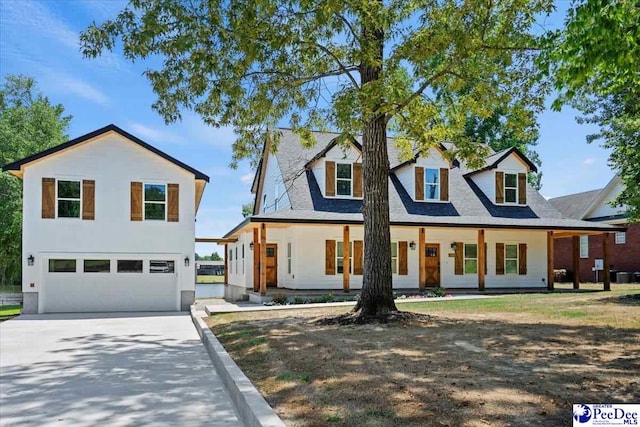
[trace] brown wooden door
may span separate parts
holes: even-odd
[[[424,248],[425,266],[425,284],[429,287],[436,287],[440,286],[440,244],[426,243]]]
[[[266,281],[268,287],[277,287],[277,244],[266,244]]]

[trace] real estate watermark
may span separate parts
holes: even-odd
[[[573,404],[573,427],[584,427],[597,426],[601,427],[612,426],[636,426],[640,425],[640,404]]]

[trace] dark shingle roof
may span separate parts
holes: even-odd
[[[581,219],[586,210],[602,191],[604,189],[599,189],[578,193],[568,195],[550,199],[549,201],[565,218]]]
[[[435,202],[415,202],[394,174],[390,173],[389,184],[390,219],[393,224],[432,224],[453,226],[482,226],[498,228],[507,227],[561,229],[600,229],[609,227],[566,218],[534,189],[527,186],[527,206],[495,206],[465,173],[470,171],[457,166],[449,171],[449,203]],[[362,223],[361,200],[324,198],[314,174],[304,166],[337,137],[334,133],[316,133],[317,144],[312,148],[301,147],[298,136],[288,129],[278,129],[282,134],[276,155],[292,208],[253,216],[250,221],[295,222],[313,222]],[[392,138],[388,138],[388,150],[391,169],[403,162]],[[491,161],[484,164],[494,164],[496,160],[504,157],[506,151],[489,155]],[[357,142],[361,144],[361,139],[356,137]]]

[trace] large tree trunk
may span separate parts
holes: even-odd
[[[376,90],[372,95],[372,111],[366,111],[362,142],[363,152],[363,171],[364,199],[363,206],[364,228],[364,266],[363,285],[359,302],[355,309],[361,317],[375,316],[397,310],[393,299],[392,282],[390,240],[389,199],[388,187],[389,165],[386,132],[386,116],[378,112],[383,100],[384,94]],[[360,66],[361,83],[363,87],[382,78],[382,69],[384,34],[381,28],[369,28],[363,24],[364,50],[371,59]]]

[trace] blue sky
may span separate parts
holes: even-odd
[[[93,21],[100,22],[116,15],[127,3],[119,0],[58,0],[54,1],[0,0],[0,77],[9,74],[25,74],[36,78],[40,89],[52,102],[63,104],[67,113],[73,116],[68,134],[73,138],[113,123],[210,176],[211,180],[205,191],[197,218],[196,236],[220,237],[242,220],[241,205],[252,200],[250,188],[254,172],[248,163],[241,163],[236,171],[229,168],[234,132],[230,129],[217,129],[206,126],[194,113],[185,113],[182,122],[167,126],[151,106],[156,98],[142,73],[150,64],[141,62],[132,63],[124,59],[120,52],[108,53],[97,59],[84,59],[79,51],[78,34]],[[542,161],[542,195],[552,197],[604,187],[614,174],[607,165],[608,152],[597,145],[586,143],[585,138],[594,128],[575,123],[575,111],[566,109],[559,113],[546,110],[539,118],[541,133],[537,150]],[[568,1],[558,1],[557,12],[546,20],[545,25],[556,27],[562,24]],[[201,254],[224,251],[214,245],[197,245],[196,251]]]

